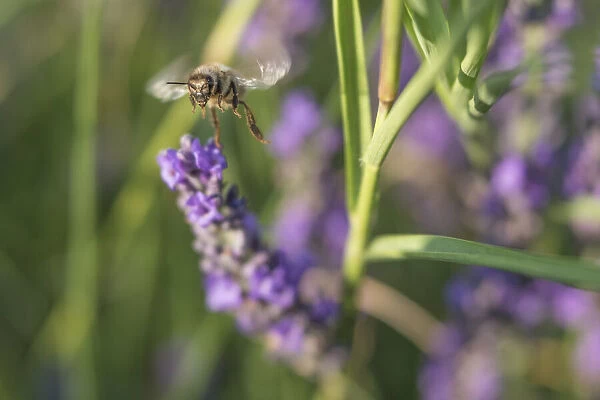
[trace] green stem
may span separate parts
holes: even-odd
[[[344,272],[346,280],[351,286],[355,286],[358,282],[362,274],[365,249],[371,221],[371,212],[373,207],[379,173],[379,167],[371,165],[365,165],[363,171],[356,211],[350,214],[350,230],[345,249],[344,264]]]
[[[82,22],[74,104],[74,125],[75,131],[71,152],[71,181],[69,198],[70,204],[69,236],[63,305],[63,328],[61,332],[55,332],[57,349],[66,368],[68,385],[67,397],[91,399],[95,398],[95,383],[94,360],[89,335],[96,312],[97,288],[97,264],[96,219],[95,142],[97,119],[97,106],[99,86],[99,53],[101,38],[101,0],[88,0],[83,3]]]
[[[399,84],[399,73],[401,64],[402,36],[402,16],[404,8],[403,0],[384,0],[381,18],[382,22],[382,38],[378,93],[379,101],[379,106],[375,126],[375,131],[383,121],[389,112],[396,98]]]
[[[382,24],[382,43],[378,91],[379,105],[375,127],[375,132],[386,118],[396,98],[399,84],[399,74],[401,63],[402,17],[404,6],[402,0],[384,0],[381,18]],[[355,286],[361,275],[365,247],[368,237],[371,213],[375,200],[379,172],[379,168],[371,165],[365,165],[362,170],[362,176],[355,209],[350,209],[349,217],[350,221],[350,230],[345,249],[344,268],[345,277],[351,288]]]
[[[358,0],[333,0],[332,4],[333,12],[333,20],[336,42],[336,49],[340,82],[340,93],[344,140],[344,154],[346,190],[346,203],[349,211],[355,208],[360,179],[360,157],[369,142],[372,132],[370,100],[367,75],[361,15]]]

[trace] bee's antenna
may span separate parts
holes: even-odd
[[[166,84],[181,85],[187,85],[187,82],[181,82],[169,81],[167,82],[166,83]]]

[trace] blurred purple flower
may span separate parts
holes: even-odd
[[[271,43],[274,39],[283,43],[289,50],[294,61],[294,66],[303,65],[305,61],[306,55],[299,43],[303,36],[318,29],[324,19],[324,15],[321,0],[265,0],[250,23],[245,34],[244,39],[240,47],[243,51],[252,52],[265,46],[265,43]]]
[[[510,152],[503,156],[492,168],[489,182],[478,180],[471,180],[465,199],[476,232],[486,241],[491,243],[523,248],[536,238],[543,228],[542,210],[549,203],[553,178],[553,172],[556,167],[556,152],[545,148],[545,142],[540,142],[532,151],[530,155],[519,154],[514,152]]]
[[[273,151],[276,156],[280,158],[284,158],[292,156],[295,152],[299,151],[305,141],[312,134],[321,126],[322,120],[321,112],[313,96],[305,91],[294,91],[287,95],[283,103],[281,112],[282,118],[275,124],[271,135],[273,146]]]
[[[423,396],[429,398],[440,393],[452,393],[451,398],[461,397],[458,392],[466,398],[501,398],[503,392],[500,371],[504,371],[506,358],[501,355],[500,343],[509,343],[513,346],[528,348],[539,340],[541,344],[554,339],[548,333],[567,329],[574,339],[575,347],[572,356],[576,371],[576,379],[582,380],[589,386],[600,374],[600,329],[600,311],[597,294],[542,280],[535,280],[521,276],[491,269],[476,267],[469,270],[453,280],[446,294],[451,307],[451,318],[446,328],[440,331],[421,374],[420,385]],[[594,393],[600,393],[600,386],[592,388]],[[518,378],[527,381],[528,377],[524,375]],[[435,383],[433,379],[444,379]]]
[[[567,328],[583,328],[588,322],[593,320],[598,317],[597,312],[597,297],[592,293],[552,283],[555,288],[552,298],[552,309],[554,318],[560,326]]]
[[[579,0],[543,0],[539,1],[521,0],[511,0],[508,10],[507,15],[511,22],[517,27],[521,27],[525,24],[542,24],[552,30],[561,31],[570,28],[578,21],[580,12],[579,7]]]
[[[497,360],[498,332],[496,325],[487,323],[477,333],[469,332],[468,341],[459,342],[460,346],[452,345],[447,348],[443,346],[436,346],[422,369],[419,380],[420,391],[423,399],[463,399],[493,400],[501,397],[502,389],[502,378]],[[450,333],[454,338],[465,334],[463,330],[460,335],[454,334],[453,329],[444,330],[444,335]]]
[[[289,317],[279,321],[270,328],[267,335],[271,348],[277,349],[277,353],[282,353],[286,355],[299,353],[303,350],[305,329],[305,321],[301,319]]]
[[[230,275],[214,273],[206,275],[205,280],[206,297],[207,307],[212,311],[233,311],[239,307],[242,301],[242,290],[240,286]]]
[[[249,280],[249,293],[252,298],[264,301],[275,305],[284,309],[289,308],[295,300],[296,290],[294,282],[291,282],[286,272],[285,267],[279,266],[271,270],[266,265],[262,265],[251,273]]]
[[[600,96],[591,95],[586,97],[581,106],[581,112],[579,116],[583,122],[583,135],[576,139],[569,149],[566,171],[562,185],[565,196],[569,201],[581,196],[600,197]],[[596,241],[600,239],[600,223],[594,218],[574,216],[571,221],[571,227],[579,239],[585,242]]]
[[[273,356],[284,359],[295,367],[302,360],[302,373],[317,374],[322,359],[331,367],[329,352],[333,348],[330,342],[314,338],[326,337],[334,325],[339,303],[339,293],[319,291],[317,284],[308,289],[320,292],[320,297],[309,298],[301,293],[307,289],[301,284],[308,271],[319,270],[313,264],[289,260],[284,254],[271,250],[261,242],[259,228],[255,217],[247,210],[245,201],[239,197],[236,187],[226,188],[221,174],[227,166],[225,158],[211,140],[204,146],[197,140],[186,134],[181,140],[181,148],[177,150],[170,149],[162,152],[157,159],[164,182],[179,194],[178,204],[184,213],[195,235],[194,249],[203,256],[200,266],[205,275],[206,305],[212,311],[228,312],[235,315],[240,330],[250,335],[260,335],[270,338],[277,337],[277,346],[272,348]],[[335,286],[340,284],[338,275],[330,276],[328,284]],[[319,344],[317,348],[310,346],[307,342]],[[294,321],[303,321],[300,327]],[[317,298],[321,304],[315,305]]]
[[[451,166],[458,166],[463,165],[465,161],[465,157],[460,138],[460,134],[455,123],[447,114],[438,100],[430,97],[415,111],[402,129],[404,136],[402,140],[410,143],[429,155],[441,160],[448,162]]]
[[[339,268],[348,226],[343,197],[343,188],[340,177],[332,169],[333,158],[341,146],[341,133],[328,124],[316,100],[308,91],[296,90],[287,95],[284,101],[279,120],[275,125],[271,135],[273,143],[272,152],[279,160],[277,175],[277,181],[282,197],[274,230],[278,245],[292,259],[312,258],[319,265]]]
[[[596,129],[588,135],[583,137],[574,144],[571,150],[570,155],[569,166],[565,177],[563,186],[566,196],[570,198],[580,195],[589,195],[600,196],[600,129]],[[600,118],[598,122],[600,127]]]
[[[583,333],[581,338],[576,345],[574,361],[578,379],[595,391],[600,392],[600,320],[596,319],[590,328]]]
[[[579,0],[543,0],[539,1],[519,0],[513,0],[508,3],[508,8],[499,27],[496,40],[487,58],[483,71],[491,71],[512,69],[517,67],[523,63],[526,55],[530,58],[536,52],[545,65],[543,76],[546,91],[556,90],[565,91],[572,75],[572,58],[567,48],[562,42],[562,36],[566,30],[574,26],[580,19]]]

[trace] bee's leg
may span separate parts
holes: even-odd
[[[206,119],[206,109],[205,107],[201,107],[202,113],[202,118],[205,119]]]
[[[212,124],[215,129],[214,137],[216,146],[220,149],[222,147],[220,141],[220,125],[217,114],[215,108],[211,108]]]
[[[220,111],[223,112],[224,112],[224,108],[222,106],[223,95],[221,94],[219,94],[218,97],[217,105]]]
[[[193,105],[193,109],[192,111],[194,114],[196,110],[196,106],[197,104],[193,96],[190,94],[189,98],[192,105]]]
[[[231,88],[233,92],[232,101],[232,107],[234,115],[235,115],[239,118],[241,118],[241,116],[237,108],[240,102],[239,98],[239,94],[237,86],[235,83],[232,83]]]
[[[260,142],[265,144],[269,144],[270,142],[264,138],[260,130],[256,124],[255,118],[250,108],[245,102],[240,100],[239,103],[243,105],[245,110],[247,124],[250,131],[255,138]]]
[[[240,102],[238,95],[235,93],[234,92],[232,99],[232,108],[234,115],[235,115],[239,118],[241,118],[241,115],[237,109],[238,106]]]

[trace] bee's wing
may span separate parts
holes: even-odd
[[[289,72],[291,65],[291,59],[287,50],[283,44],[270,42],[259,49],[255,49],[249,53],[248,57],[254,60],[253,65],[242,68],[235,68],[241,74],[238,78],[238,83],[242,86],[249,89],[266,89],[274,85],[280,80]]]
[[[152,78],[148,82],[146,86],[146,92],[158,99],[164,102],[175,100],[187,94],[188,92],[186,84],[187,80],[187,74],[191,69],[191,61],[189,56],[180,56],[174,61],[159,72]],[[169,82],[177,82],[180,84],[167,83]]]

